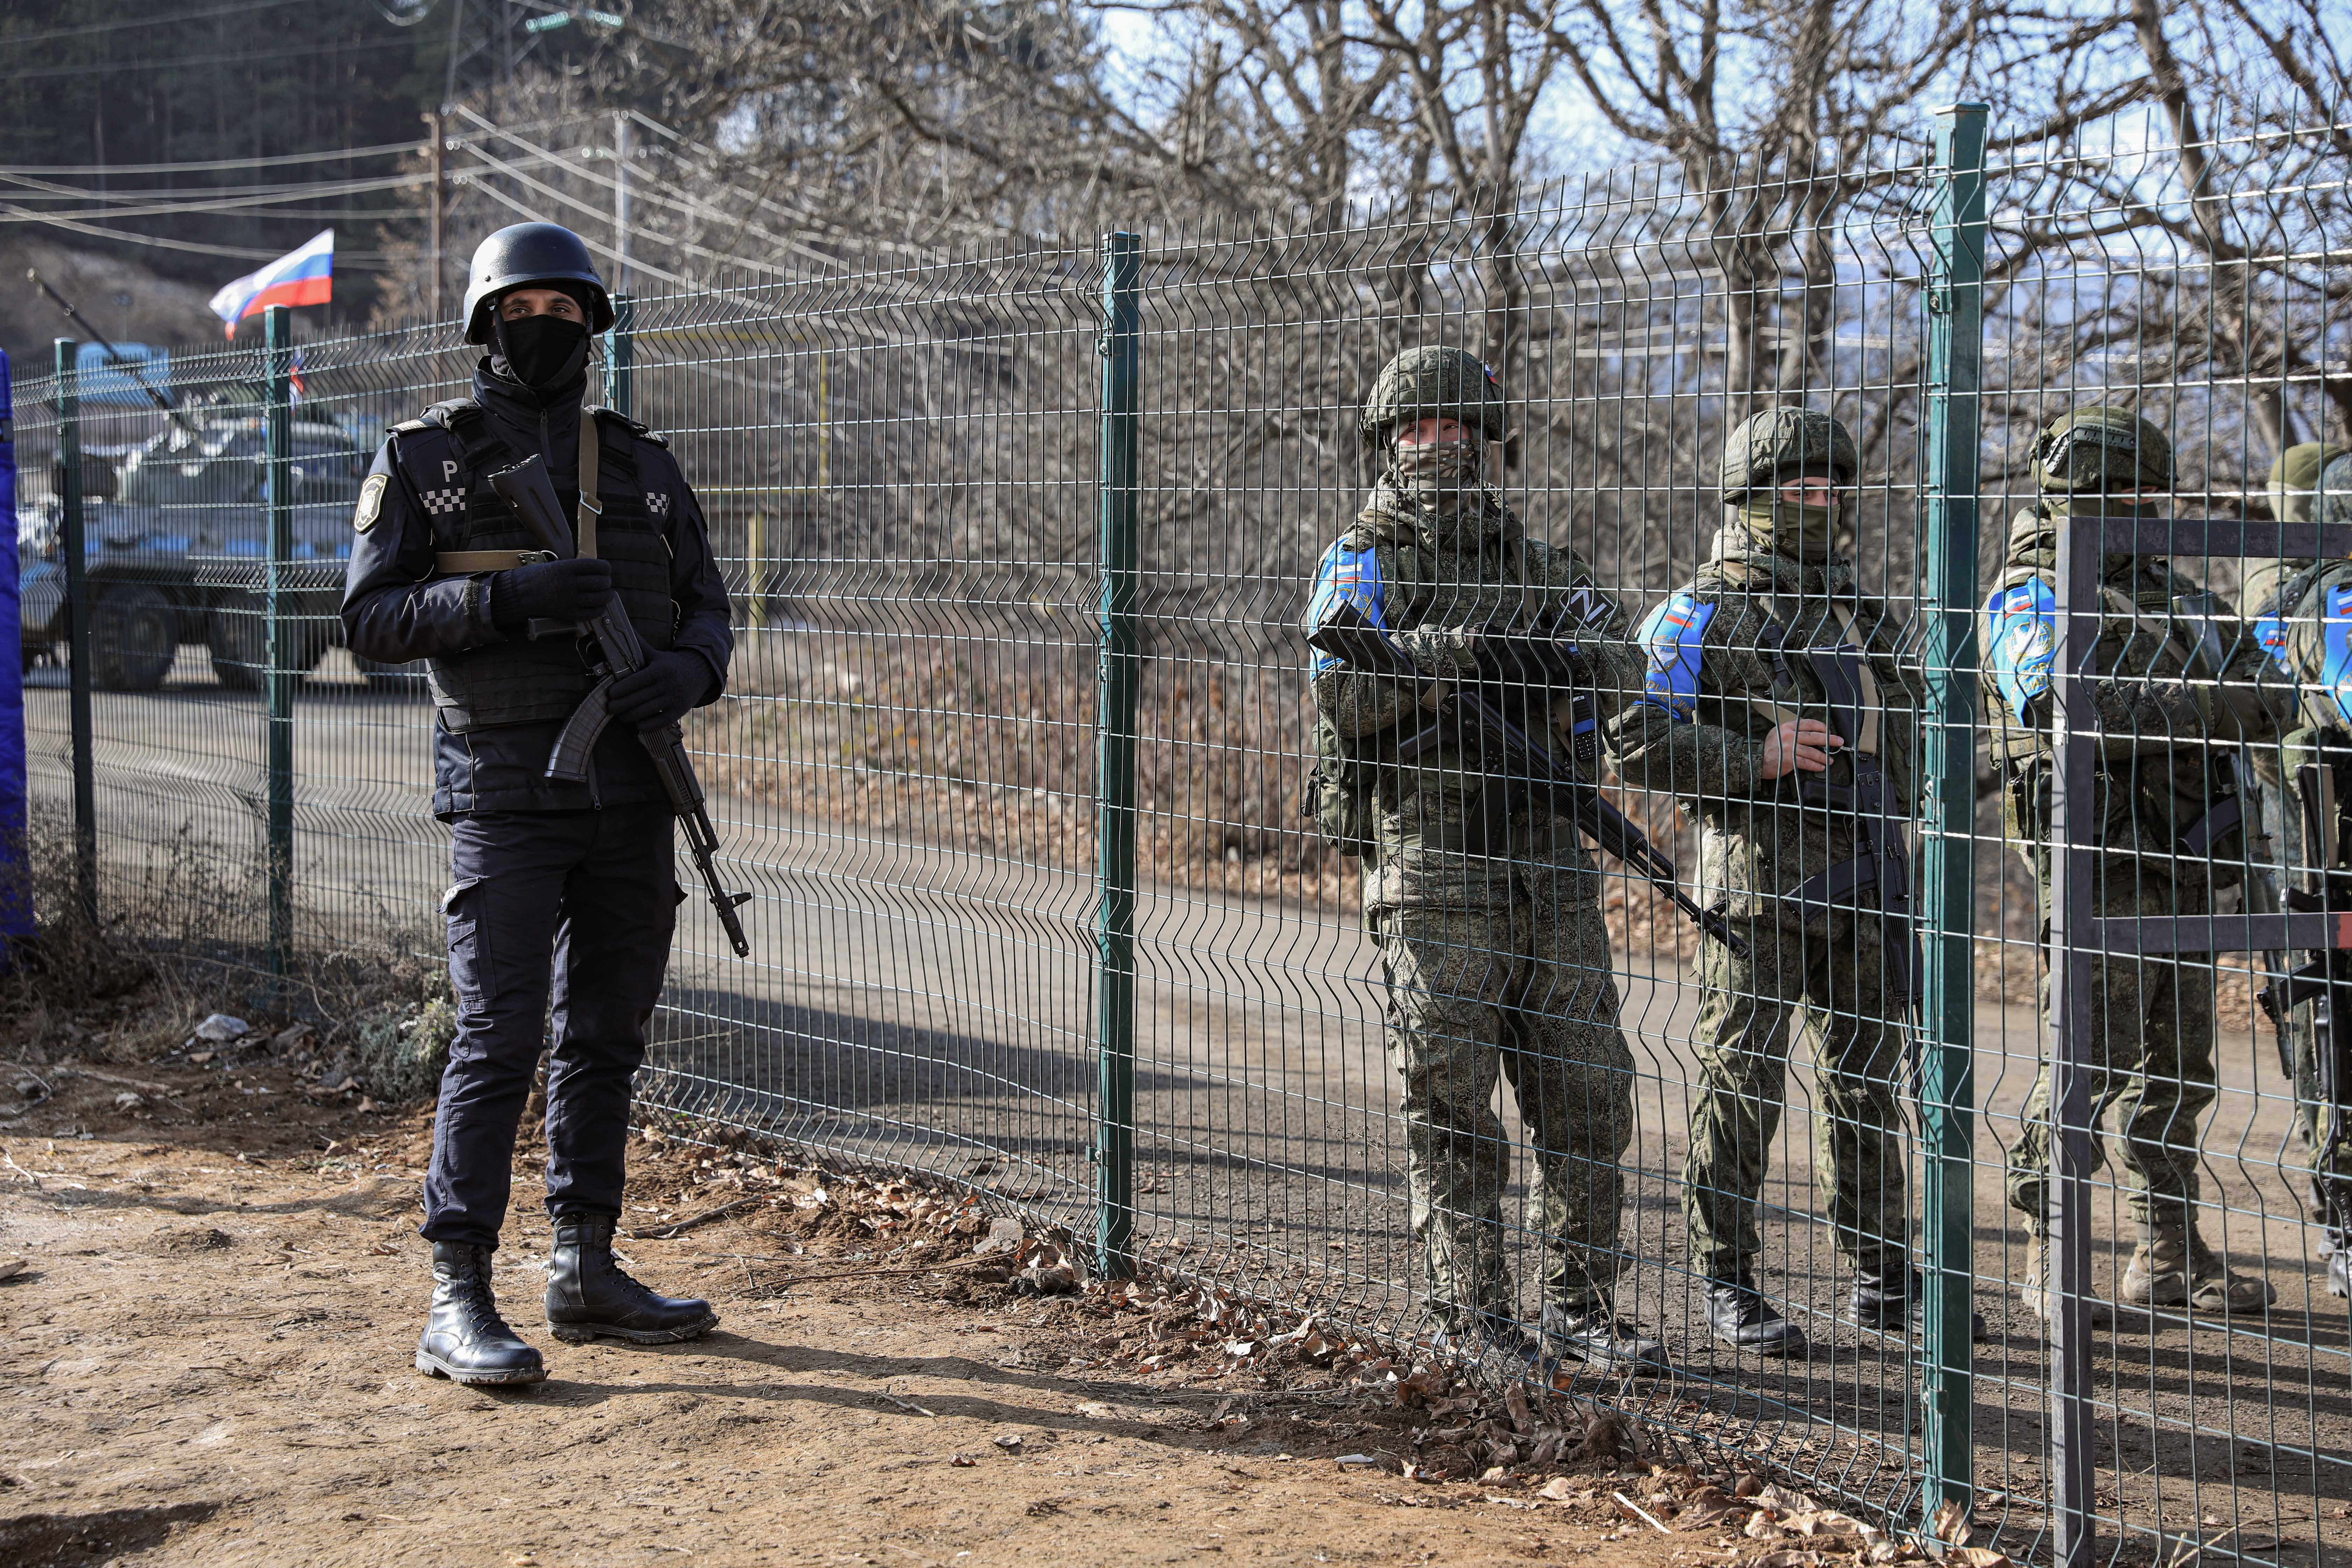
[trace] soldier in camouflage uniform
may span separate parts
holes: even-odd
[[[1860,1322],[1900,1326],[1923,1297],[1908,1262],[1900,1116],[1895,1089],[1915,967],[1902,824],[1912,813],[1918,682],[1894,654],[1897,628],[1884,603],[1863,596],[1836,544],[1840,506],[1857,475],[1857,452],[1848,430],[1826,414],[1788,406],[1756,415],[1730,436],[1720,466],[1727,520],[1709,562],[1650,616],[1639,635],[1649,654],[1643,696],[1617,720],[1612,747],[1627,783],[1675,795],[1703,825],[1700,900],[1713,893],[1749,947],[1744,955],[1709,935],[1700,944],[1702,1006],[1694,1038],[1703,1066],[1684,1184],[1694,1267],[1706,1278],[1709,1321],[1718,1341],[1768,1356],[1802,1353],[1806,1339],[1757,1289],[1758,1206],[1782,1108],[1790,1035],[1809,1027],[1821,1079],[1818,1170],[1829,1185],[1836,1245],[1853,1271],[1850,1304]]]
[[[2339,812],[2352,801],[2352,562],[2336,560],[2306,564],[2279,585],[2254,622],[2260,640],[2274,658],[2277,676],[2294,683],[2294,729],[2272,754],[2276,772],[2278,760],[2332,763]],[[2315,1217],[2323,1221],[2321,1252],[2327,1264],[2327,1289],[2338,1298],[2352,1295],[2352,1258],[2341,1223],[2326,1201],[2326,1184],[2352,1184],[2352,1144],[2326,1151],[2327,1109],[2321,1097],[2312,1004],[2296,1008],[2289,1023],[2299,1127],[2312,1161],[2309,1175]],[[2352,523],[2352,456],[2330,451],[2328,464],[2301,498],[2301,519]],[[2296,827],[2284,864],[2307,870],[2317,862],[2304,853],[2300,799],[2289,789],[2281,816]],[[2337,1016],[2335,1027],[2352,1027],[2352,1017]]]
[[[1309,805],[1334,841],[1363,856],[1363,913],[1382,961],[1388,1058],[1402,1079],[1412,1224],[1449,1340],[1646,1373],[1664,1368],[1664,1350],[1612,1314],[1623,1154],[1633,1134],[1633,1058],[1618,1026],[1619,997],[1600,905],[1601,879],[1563,802],[1497,772],[1473,735],[1424,733],[1429,715],[1408,683],[1352,669],[1318,651],[1311,667],[1318,758]],[[1626,619],[1574,553],[1533,539],[1484,477],[1486,446],[1507,436],[1499,391],[1480,361],[1461,350],[1421,349],[1402,353],[1381,373],[1363,414],[1363,435],[1383,472],[1357,520],[1323,556],[1307,618],[1310,634],[1341,601],[1363,612],[1429,677],[1471,684],[1528,734],[1591,760],[1596,717],[1559,721],[1579,700],[1611,709],[1637,675],[1624,644]],[[1538,1342],[1517,1326],[1500,1202],[1510,1179],[1509,1148],[1492,1102],[1498,1071],[1513,1089],[1533,1147],[1545,1268]],[[1583,639],[1572,655],[1548,639],[1554,632]]]
[[[2198,636],[2177,602],[2200,591],[2161,559],[2118,554],[2102,561],[2103,608],[2093,667],[2098,756],[2095,913],[2105,918],[2205,913],[2244,860],[2226,752],[2251,735],[2199,661]],[[2124,1301],[2219,1311],[2257,1310],[2273,1299],[2266,1281],[2232,1273],[2197,1231],[2192,1211],[2199,1191],[2197,1121],[2215,1098],[2212,963],[2200,954],[2178,961],[2104,959],[2094,964],[2089,1058],[2096,1120],[2116,1107],[2137,1244],[2119,1288]],[[2037,880],[2045,940],[2049,917],[2051,816],[2050,737],[2058,532],[2068,515],[2159,515],[2174,483],[2170,443],[2157,426],[2122,408],[2088,406],[2054,420],[2038,437],[2032,461],[2044,500],[2013,520],[2003,574],[1984,611],[1979,636],[1994,759],[2006,773],[2005,826]],[[2007,1194],[2034,1237],[2023,1298],[2046,1321],[2058,1310],[2046,1247],[2049,1079],[2046,1062],[2039,1071],[2010,1161]],[[2233,685],[2259,680],[2263,652],[2245,637],[2219,677]]]
[[[2258,864],[2254,873],[2268,884],[2269,908],[2279,908],[2288,868],[2303,866],[2301,813],[2289,793],[2276,746],[2249,747],[2247,758],[2256,784],[2262,825],[2267,835],[2268,864]],[[2323,471],[2344,449],[2321,443],[2305,443],[2288,448],[2272,465],[2267,489],[2273,516],[2283,521],[2313,521],[2315,491]],[[2274,656],[2283,652],[2282,586],[2314,565],[2309,560],[2283,559],[2255,563],[2246,570],[2239,604]],[[2298,1090],[2298,1131],[2307,1151],[2316,1152],[2321,1131],[2315,1118],[2316,1068],[2307,1011],[2292,1020],[2280,1039],[2282,1070]],[[2307,1189],[2311,1217],[2325,1220],[2326,1209],[2315,1179]]]

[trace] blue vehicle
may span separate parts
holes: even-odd
[[[218,681],[233,689],[257,689],[266,668],[263,586],[268,542],[264,420],[242,410],[210,412],[158,434],[115,467],[86,460],[84,524],[94,686],[106,690],[150,691],[164,681],[184,644],[203,644]],[[307,673],[341,637],[337,614],[351,536],[351,519],[367,460],[350,432],[331,422],[299,419],[293,424],[292,569],[283,585],[293,592],[296,617],[294,668]],[[57,652],[66,640],[65,572],[58,502],[52,497],[19,517],[25,662]],[[364,667],[372,685],[404,682],[399,667]]]

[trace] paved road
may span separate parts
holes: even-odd
[[[1088,879],[739,800],[715,801],[733,880],[754,890],[752,961],[728,959],[707,909],[689,900],[659,1029],[666,1098],[819,1143],[971,1177],[1087,1222],[1094,1072]],[[1410,1279],[1393,1081],[1381,1057],[1373,959],[1353,921],[1329,909],[1156,887],[1142,899],[1137,1115],[1147,1235],[1286,1289],[1317,1283],[1374,1311],[1405,1309]],[[1764,1377],[1714,1354],[1692,1312],[1676,1203],[1694,1071],[1687,1041],[1697,996],[1679,964],[1626,958],[1619,974],[1640,1078],[1627,1242],[1635,1254],[1621,1305],[1655,1327],[1691,1369],[1766,1400],[1901,1437],[1906,1405],[1856,1388],[1900,1389],[1907,1376],[1900,1345],[1833,1323],[1834,1274],[1813,1163],[1812,1084],[1801,1063],[1773,1160],[1767,1283],[1801,1307],[1834,1357]],[[2189,1334],[2158,1329],[2101,1360],[2111,1396],[2154,1428],[2212,1427],[2259,1389],[2266,1437],[2287,1451],[2352,1452],[2342,1318],[2313,1300],[2307,1240],[2279,1166],[2288,1128],[2268,1043],[2224,1037],[2224,1090],[2203,1142],[2232,1252],[2281,1286],[2280,1344],[2233,1334],[2226,1377],[2188,1356]],[[111,905],[169,936],[247,944],[259,941],[262,721],[256,699],[221,691],[197,660],[185,659],[163,692],[96,697],[101,844]],[[335,659],[302,692],[296,728],[297,859],[305,940],[323,945],[430,944],[446,839],[428,816],[425,706],[363,689]],[[1976,1184],[1979,1271],[1991,1282],[2022,1273],[2017,1234],[2000,1206],[1998,1164],[2032,1075],[2031,1011],[1986,1004],[1979,1012],[1978,1076],[1986,1114]],[[2039,1342],[1991,1285],[1980,1296],[2006,1340],[1980,1381],[1979,1430],[2004,1463],[2038,1447]],[[53,806],[68,799],[65,695],[56,672],[40,671],[26,700],[35,795]],[[2352,1497],[2340,1460],[2298,1485]],[[2111,1193],[2094,1203],[2102,1228],[2129,1240]]]

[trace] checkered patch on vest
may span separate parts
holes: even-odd
[[[672,498],[666,492],[647,492],[646,502],[650,514],[657,521],[666,520],[668,515]]]
[[[455,514],[463,511],[465,501],[465,489],[461,487],[424,489],[422,493],[422,500],[427,515]]]

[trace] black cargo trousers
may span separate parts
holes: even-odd
[[[451,885],[443,897],[451,980],[458,1002],[458,1027],[441,1083],[421,1233],[426,1239],[494,1247],[510,1198],[510,1173],[517,1130],[530,1095],[552,1002],[552,1043],[546,1087],[547,1211],[619,1217],[633,1079],[644,1058],[646,1028],[662,985],[679,900],[673,850],[675,816],[665,801],[583,810],[487,812],[461,815],[452,820]]]

